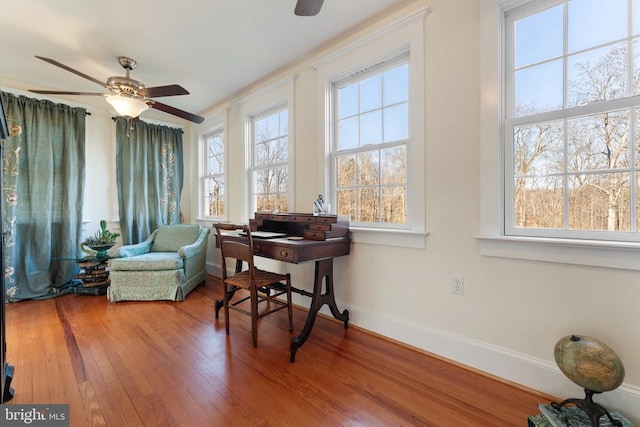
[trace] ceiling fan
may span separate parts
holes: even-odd
[[[323,4],[324,0],[298,0],[296,6],[295,10],[295,14],[299,16],[313,16],[318,14]]]
[[[187,90],[176,84],[163,86],[147,87],[141,82],[131,78],[129,73],[137,67],[136,61],[127,57],[118,57],[119,64],[126,70],[126,76],[113,76],[108,78],[105,83],[52,59],[35,55],[37,58],[89,80],[107,89],[109,93],[38,90],[29,90],[34,93],[52,95],[76,95],[105,96],[107,101],[114,107],[118,114],[128,118],[134,118],[150,107],[196,123],[202,123],[205,118],[156,101],[152,98],[190,94]]]

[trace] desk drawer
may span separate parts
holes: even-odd
[[[326,232],[324,231],[310,230],[306,230],[304,233],[304,238],[307,239],[311,240],[322,241],[326,240]]]
[[[296,251],[291,248],[287,248],[286,246],[270,245],[264,245],[255,241],[254,239],[254,254],[257,256],[261,256],[283,261],[288,262],[297,262]]]

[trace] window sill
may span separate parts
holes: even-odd
[[[481,254],[487,256],[580,265],[619,269],[636,270],[640,271],[640,243],[549,238],[520,237],[512,236],[498,236],[476,235],[475,238],[480,241]]]
[[[350,227],[351,239],[353,243],[357,243],[378,245],[419,249],[426,249],[426,238],[429,232],[418,232],[405,230],[377,229]]]

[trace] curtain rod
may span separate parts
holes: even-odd
[[[162,125],[151,123],[150,124],[157,126],[162,126],[170,128],[173,128],[170,126],[166,125]],[[114,121],[118,120],[118,116],[113,116],[110,118]],[[184,134],[184,130],[177,127],[176,127],[172,129],[177,129],[181,131],[182,134]],[[141,119],[137,118],[133,119],[129,119],[132,121],[142,121]]]

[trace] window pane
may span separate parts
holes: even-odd
[[[589,48],[626,37],[627,21],[627,0],[607,0],[606,4],[601,0],[573,0],[568,2],[568,48],[570,53]]]
[[[355,214],[356,210],[355,197],[356,191],[352,189],[348,189],[344,190],[338,190],[337,195],[337,215],[347,215],[351,221],[355,220],[356,216]]]
[[[224,173],[224,157],[223,153],[219,153],[208,158],[208,175],[220,174]]]
[[[265,165],[269,163],[270,155],[270,144],[263,142],[256,145],[256,165],[259,166]]]
[[[341,156],[337,158],[337,185],[339,188],[346,187],[351,187],[355,185],[355,173],[356,163],[354,154],[347,156]]]
[[[280,162],[286,162],[288,157],[288,139],[286,136],[271,142],[273,152],[272,161],[273,163]]]
[[[634,137],[634,144],[636,152],[636,167],[640,166],[640,109],[636,109],[635,119],[636,121],[635,129],[636,131]],[[639,211],[640,213],[640,208]]]
[[[379,110],[360,115],[360,146],[365,146],[371,144],[377,144],[382,142],[382,111]]]
[[[635,39],[633,42],[633,53],[634,51],[633,60],[633,73],[634,77],[633,84],[633,95],[640,95],[640,85],[638,81],[640,77],[640,39]],[[638,0],[638,6],[640,9],[640,0]],[[640,12],[636,15],[640,16]]]
[[[515,68],[558,57],[562,55],[563,51],[563,8],[561,4],[557,6],[520,20],[515,23]]]
[[[205,199],[206,200],[205,215],[210,216],[224,216],[224,178],[220,177],[215,178],[210,178],[206,180],[205,189],[206,196]]]
[[[382,75],[376,75],[360,82],[360,113],[362,113],[376,109],[382,108]]]
[[[563,102],[563,75],[562,60],[558,60],[523,69],[515,72],[515,99],[516,117],[527,115],[533,113],[556,110],[562,108]]]
[[[256,142],[262,142],[267,140],[268,138],[266,124],[266,120],[262,119],[260,120],[255,121],[255,134]]]
[[[630,213],[629,198],[629,173],[607,173],[605,174],[589,174],[573,176],[570,180],[569,193],[569,228],[574,230],[629,231],[630,227],[629,217]]]
[[[347,149],[356,148],[359,142],[359,121],[357,116],[355,117],[341,120],[338,125],[338,150],[343,150]]]
[[[289,210],[288,201],[288,197],[284,194],[277,194],[275,197],[275,203],[276,209],[277,209],[281,212],[288,212]]]
[[[223,140],[221,135],[216,135],[211,137],[207,139],[208,145],[208,151],[210,155],[220,154],[224,151]]]
[[[379,185],[379,180],[380,169],[379,160],[379,151],[376,150],[357,154],[357,185],[361,186],[374,185]]]
[[[276,204],[274,195],[258,195],[256,201],[257,210],[264,210],[273,211],[275,208]]]
[[[275,169],[275,190],[280,193],[286,193],[288,189],[288,167],[279,167]]]
[[[378,222],[380,217],[379,212],[380,212],[379,195],[377,187],[375,188],[362,188],[357,191],[358,208],[356,220],[364,222]]]
[[[563,228],[563,213],[564,209],[562,177],[554,176],[547,176],[541,177],[526,178],[516,177],[514,184],[514,226],[518,228]]]
[[[385,108],[384,111],[384,142],[388,142],[406,139],[408,138],[408,104],[404,103],[393,107]]]
[[[562,121],[555,121],[553,122],[545,122],[524,126],[514,128],[514,151],[513,155],[514,167],[514,174],[517,176],[540,176],[555,173],[562,173],[564,170],[564,146]]]
[[[279,114],[275,114],[265,118],[266,124],[266,135],[267,139],[272,139],[276,138],[280,135],[279,118]]]
[[[633,21],[633,35],[637,35],[640,34],[640,0],[633,0],[632,7],[633,12],[634,12],[632,17]]]
[[[356,83],[343,88],[338,91],[338,118],[342,119],[346,117],[355,115],[358,113],[358,109],[359,85]]]
[[[567,166],[569,171],[592,171],[597,170],[625,168],[629,166],[629,149],[628,138],[629,116],[628,112],[612,112],[573,119],[568,121],[568,131]]]
[[[264,194],[268,193],[271,186],[271,178],[270,169],[261,169],[255,172],[256,177],[255,182],[256,180],[256,194]]]
[[[568,106],[575,106],[583,105],[590,102],[617,99],[627,96],[627,72],[628,68],[626,44],[625,43],[585,52],[568,58]]]
[[[256,165],[259,166],[265,165],[273,163],[286,162],[288,157],[288,138],[282,138],[261,143],[256,146]]]
[[[636,226],[636,230],[640,230],[640,209],[637,207],[640,207],[640,192],[636,192],[636,221],[635,219]],[[635,184],[637,189],[640,187],[640,176],[636,175],[637,176]]]
[[[400,184],[404,185],[407,181],[407,172],[406,167],[407,163],[405,146],[400,146],[382,150],[380,154],[381,160],[381,184],[384,185]]]
[[[388,223],[406,223],[407,207],[407,197],[406,186],[389,186],[389,187],[381,187],[382,211],[381,222]]]
[[[384,97],[383,102],[384,106],[406,101],[408,100],[408,64],[404,64],[400,66],[386,71],[383,75],[383,87]]]

